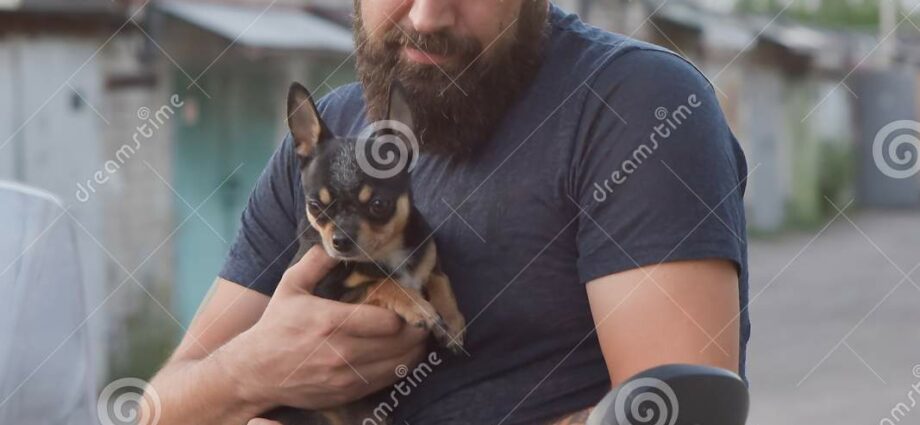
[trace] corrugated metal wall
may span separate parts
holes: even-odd
[[[858,183],[858,193],[862,205],[881,207],[920,207],[920,173],[907,178],[896,178],[884,173],[876,161],[876,154],[873,149],[876,139],[887,126],[893,130],[881,135],[885,157],[882,161],[888,161],[886,166],[894,169],[905,168],[889,161],[893,158],[887,155],[888,146],[900,135],[910,138],[915,142],[912,151],[909,145],[903,145],[899,155],[899,159],[906,159],[908,155],[913,155],[913,163],[905,164],[908,169],[919,160],[920,133],[906,125],[898,125],[897,121],[911,121],[916,123],[920,116],[917,109],[917,72],[912,69],[897,69],[882,71],[864,71],[854,77],[856,89],[860,96],[858,103],[858,113],[860,172]]]

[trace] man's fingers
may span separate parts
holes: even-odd
[[[328,256],[322,248],[318,246],[314,246],[305,254],[303,258],[288,269],[284,274],[278,286],[278,291],[289,293],[311,293],[317,284],[337,263],[335,260]]]
[[[426,355],[425,346],[415,346],[398,356],[387,358],[358,367],[364,376],[377,377],[381,379],[371,382],[369,394],[395,383],[410,373]],[[430,364],[431,369],[437,366],[433,364]]]
[[[255,418],[248,421],[247,425],[283,425],[279,422],[278,422],[266,419],[260,418]]]
[[[339,304],[332,315],[334,320],[340,324],[339,331],[348,336],[364,338],[385,337],[392,337],[399,333],[403,327],[404,322],[392,311],[379,307],[368,305],[357,305],[341,303],[336,303]]]
[[[403,322],[403,326],[397,338],[396,344],[404,346],[412,346],[424,344],[426,342],[430,332],[426,329],[411,325]]]
[[[355,337],[342,335],[329,343],[335,345],[340,352],[349,353],[348,362],[357,365],[379,362],[386,359],[398,359],[410,353],[425,348],[428,335],[428,331],[411,325],[403,324],[401,329],[395,336],[377,337]]]

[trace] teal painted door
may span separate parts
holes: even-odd
[[[211,97],[207,97],[194,87],[179,95],[186,101],[176,131],[175,156],[175,188],[183,199],[175,198],[177,224],[183,224],[177,233],[175,305],[180,320],[188,325],[218,273],[239,226],[239,218],[248,200],[249,193],[278,142],[280,123],[283,117],[280,108],[283,103],[282,93],[275,88],[278,77],[267,71],[245,71],[236,69],[231,72],[212,70],[198,82]],[[181,89],[187,80],[180,76],[176,80]]]

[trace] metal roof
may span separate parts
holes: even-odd
[[[0,10],[9,10],[23,12],[54,13],[114,13],[117,9],[117,5],[111,0],[0,0]]]
[[[655,18],[662,19],[698,32],[706,46],[742,51],[750,50],[763,42],[773,43],[797,54],[809,56],[814,60],[815,66],[831,69],[846,67],[850,52],[855,47],[853,42],[866,37],[857,32],[841,32],[814,26],[809,26],[789,20],[770,19],[766,16],[725,14],[716,12],[685,2],[675,1],[657,7]],[[659,0],[644,0],[647,8]]]
[[[311,14],[303,10],[278,6],[260,7],[206,3],[197,3],[174,1],[161,1],[156,4],[157,8],[168,14],[235,42],[242,46],[258,48],[331,51],[350,54],[354,48],[351,32],[347,29]]]

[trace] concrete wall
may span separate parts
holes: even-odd
[[[14,79],[18,72],[18,67],[12,66],[19,49],[18,43],[8,41],[4,42],[0,41],[0,93],[9,94],[0,97],[0,179],[13,180],[16,176],[16,155],[11,144],[16,137],[14,133],[18,127],[17,100],[13,94],[16,86]]]
[[[138,147],[98,194],[106,216],[105,241],[120,265],[110,260],[108,279],[109,288],[121,287],[114,295],[109,307],[110,373],[120,376],[141,376],[149,372],[149,368],[132,368],[136,358],[146,356],[159,359],[166,353],[164,343],[174,340],[182,332],[169,313],[174,272],[174,246],[172,236],[177,224],[173,212],[173,196],[169,186],[160,179],[172,180],[172,120],[180,119],[175,115],[148,138],[137,129],[145,123],[145,111],[156,111],[168,103],[170,94],[169,72],[157,72],[172,66],[159,50],[151,50],[150,62],[140,62],[141,54],[148,42],[143,34],[135,31],[126,33],[112,41],[101,56],[102,73],[109,79],[154,75],[155,80],[135,85],[118,85],[107,90],[103,107],[111,124],[104,128],[101,162],[117,159],[118,151],[125,146]],[[128,278],[128,273],[134,273],[134,279]]]
[[[920,135],[908,122],[916,122],[920,116],[917,105],[918,93],[918,76],[914,69],[892,69],[883,71],[875,70],[865,70],[856,74],[853,79],[853,84],[860,95],[858,101],[859,149],[862,166],[859,181],[859,197],[862,203],[872,206],[892,208],[915,208],[920,206],[920,174],[901,177],[898,173],[917,169],[920,160],[917,141]],[[881,148],[878,156],[873,149],[877,137]],[[901,148],[892,156],[889,150],[892,144]],[[904,161],[912,158],[912,162],[898,164],[897,160]]]
[[[153,311],[167,327],[172,321],[159,305],[169,306],[173,272],[172,246],[166,238],[174,228],[170,189],[147,167],[147,162],[168,180],[170,176],[170,128],[166,126],[147,139],[134,154],[119,162],[117,152],[125,145],[134,146],[133,136],[142,122],[137,113],[143,106],[155,111],[168,100],[167,82],[160,80],[154,85],[106,87],[111,80],[136,77],[152,70],[138,61],[143,44],[142,35],[129,29],[105,43],[110,34],[100,31],[98,36],[77,36],[70,34],[31,36],[10,35],[0,40],[0,92],[13,94],[0,97],[0,145],[0,179],[14,180],[50,191],[60,197],[74,217],[81,257],[83,280],[88,286],[87,311],[92,314],[87,323],[91,331],[99,382],[105,383],[112,359],[124,358],[130,351],[125,345],[130,339],[132,319],[141,311]],[[97,173],[103,173],[105,184],[89,183]],[[110,173],[105,168],[114,169],[110,161],[118,161],[117,170]],[[159,326],[158,332],[169,335],[169,330]],[[134,272],[135,281],[128,278],[128,272]]]
[[[107,295],[107,256],[94,240],[103,238],[103,207],[101,203],[80,202],[75,199],[76,183],[92,176],[99,165],[105,122],[94,110],[101,107],[104,98],[98,56],[93,56],[101,42],[96,38],[61,35],[47,35],[32,37],[10,35],[0,40],[0,84],[5,90],[0,106],[0,138],[5,144],[0,149],[0,177],[14,180],[49,191],[60,198],[78,224],[77,240],[81,255],[82,279],[87,287],[87,311],[95,312],[88,322],[94,344],[99,351],[97,370],[105,370],[105,312],[95,309]],[[65,215],[61,219],[72,220]]]

